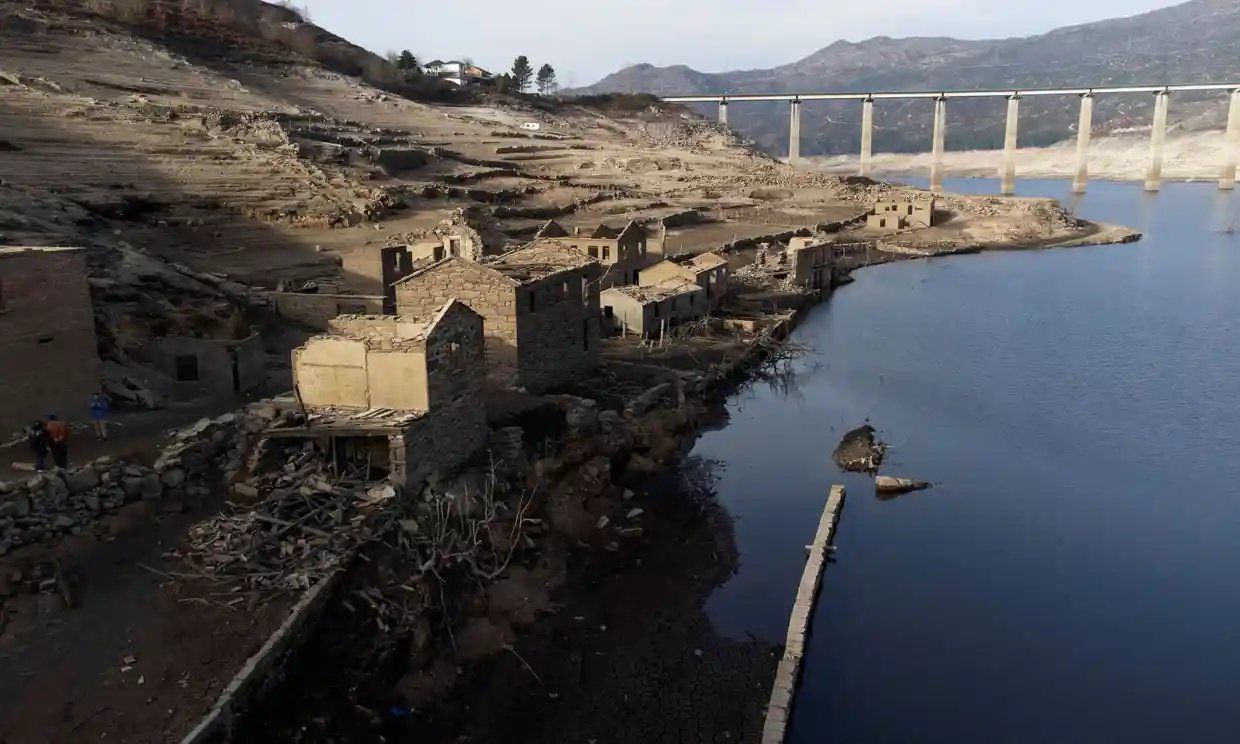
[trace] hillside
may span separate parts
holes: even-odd
[[[1192,0],[1181,5],[1132,17],[1058,29],[1035,37],[973,41],[939,38],[874,38],[857,44],[840,40],[799,61],[769,69],[703,74],[685,66],[660,68],[649,65],[631,66],[573,94],[617,91],[671,94],[959,89],[1110,85],[1240,80],[1240,0]],[[803,110],[803,155],[852,153],[857,148],[859,112],[856,103],[809,102]],[[892,101],[876,105],[876,151],[915,152],[926,148],[930,135],[930,103]],[[985,149],[1002,144],[1004,108],[1001,101],[953,102],[948,116],[956,121],[967,118],[968,126],[948,127],[948,146],[952,149]],[[1026,98],[1022,105],[1022,146],[1049,145],[1066,137],[1076,127],[1075,99]],[[787,152],[787,105],[758,103],[732,106],[730,124],[771,153]],[[1097,131],[1109,132],[1147,125],[1152,103],[1143,97],[1101,97],[1094,112]],[[1170,120],[1173,128],[1196,129],[1220,126],[1225,112],[1217,96],[1183,94],[1173,103]],[[702,113],[714,116],[714,106],[702,106]]]

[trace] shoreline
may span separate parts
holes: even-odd
[[[438,689],[421,712],[411,709],[396,720],[379,714],[384,731],[433,740],[469,736],[478,741],[554,742],[570,731],[599,742],[641,740],[680,720],[680,715],[640,706],[613,708],[609,700],[652,700],[662,696],[713,700],[714,707],[731,712],[711,735],[719,738],[725,730],[742,740],[759,737],[771,682],[783,645],[753,639],[740,643],[718,636],[703,612],[706,600],[740,565],[730,515],[711,493],[678,493],[673,497],[651,498],[656,483],[696,466],[690,455],[698,437],[716,425],[731,394],[762,377],[759,366],[830,294],[790,309],[770,334],[777,346],[755,343],[725,371],[716,370],[686,394],[674,410],[681,417],[669,441],[661,442],[668,455],[648,475],[614,484],[640,493],[629,505],[658,518],[645,521],[642,538],[614,549],[580,551],[569,546],[555,559],[566,572],[548,597],[556,612],[541,611],[491,652],[450,670],[439,659],[424,666],[418,684],[430,678],[453,689]],[[261,700],[242,715],[240,730],[248,735],[271,736],[300,723],[289,707],[291,701],[308,702],[292,688]],[[938,254],[1097,244],[1100,237],[1123,243],[1139,237],[1126,228],[1091,222],[1087,233],[1017,246],[957,248]],[[338,639],[319,631],[306,652],[286,669],[286,679],[316,679],[330,656],[340,653]],[[411,689],[409,675],[390,668],[370,678],[370,698],[401,699],[400,691]],[[644,659],[640,665],[590,664],[593,659]],[[641,434],[658,410],[635,419],[629,430]],[[710,667],[744,670],[736,674],[712,678]],[[355,736],[368,728],[354,719],[344,730]],[[575,477],[572,470],[555,477],[557,485]],[[912,260],[924,256],[894,255],[887,260]],[[660,684],[652,685],[650,668],[658,669]],[[458,616],[458,623],[467,629],[472,621]],[[339,627],[340,616],[323,624]],[[319,699],[307,712],[327,702]]]

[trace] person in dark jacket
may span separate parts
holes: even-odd
[[[55,414],[48,414],[46,429],[50,442],[49,446],[55,465],[60,468],[68,468],[68,456],[67,443],[69,431],[67,423],[58,419]]]
[[[28,442],[35,458],[35,466],[37,471],[45,470],[46,457],[51,443],[43,420],[37,420],[27,429]]]

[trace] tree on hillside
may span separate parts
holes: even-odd
[[[511,73],[514,87],[519,93],[527,89],[533,76],[533,70],[526,55],[521,55],[516,58],[513,65]]]
[[[418,61],[411,51],[406,49],[401,52],[396,63],[397,69],[412,71],[419,70],[420,68]]]
[[[554,68],[548,64],[542,65],[537,74],[537,87],[540,94],[547,95],[555,92],[558,87],[556,80],[556,74]]]

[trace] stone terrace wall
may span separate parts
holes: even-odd
[[[429,317],[438,311],[448,301],[458,299],[481,316],[484,323],[486,369],[490,378],[504,385],[516,384],[517,362],[517,328],[514,287],[502,276],[464,260],[458,259],[444,262],[405,280],[396,286],[397,312],[402,315]]]

